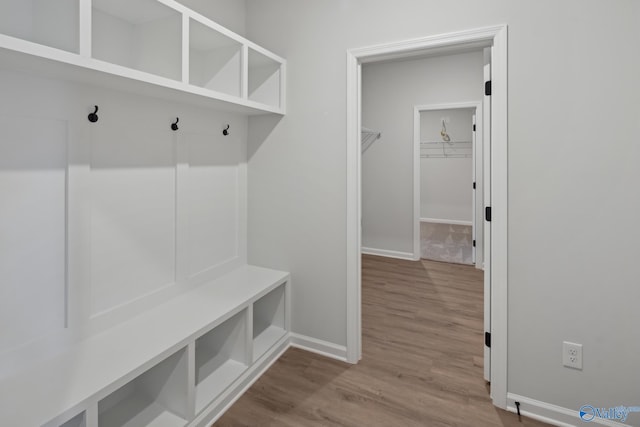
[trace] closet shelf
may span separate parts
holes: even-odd
[[[377,140],[381,138],[381,132],[377,131],[365,127],[361,127],[361,152],[363,153]]]
[[[16,16],[12,26],[0,19],[0,59],[5,69],[61,80],[91,84],[118,90],[210,108],[250,115],[270,113],[285,114],[285,100],[284,95],[286,60],[172,0],[135,0],[125,3],[100,0],[70,0],[65,2],[41,2],[32,4],[31,16]],[[53,17],[48,17],[50,6],[55,6],[56,20],[61,17],[70,24],[63,31]],[[15,29],[35,27],[36,18],[41,26],[31,32]],[[6,0],[20,4],[24,0]]]
[[[420,141],[420,158],[472,158],[472,141],[454,141],[450,142],[438,141]]]

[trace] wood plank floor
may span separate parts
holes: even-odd
[[[483,298],[482,273],[471,266],[425,261],[412,262],[372,256],[363,256],[363,360],[355,366],[296,349],[290,349],[237,401],[214,426],[449,426],[544,426],[548,425],[523,417],[520,423],[517,416],[494,407],[490,402],[488,385],[483,379]]]

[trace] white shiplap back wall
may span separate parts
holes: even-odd
[[[0,197],[4,206],[0,213],[0,296],[0,376],[36,356],[54,352],[71,340],[113,326],[202,282],[246,262],[246,156],[247,118],[90,86],[38,78],[4,71],[0,76],[0,123],[4,131],[0,144]],[[97,103],[99,122],[91,124],[86,117]],[[230,124],[230,136],[222,136],[224,125]],[[180,117],[176,133],[169,128]]]

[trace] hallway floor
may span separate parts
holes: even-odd
[[[296,426],[481,426],[546,426],[546,424],[523,417],[521,423],[516,415],[494,407],[489,400],[489,386],[483,379],[483,298],[482,271],[469,266],[427,261],[408,261],[372,256],[363,256],[363,358],[356,366],[296,349],[290,349],[237,401],[214,426]]]

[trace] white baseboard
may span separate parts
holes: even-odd
[[[346,346],[343,346],[295,333],[290,333],[290,342],[292,347],[298,348],[324,356],[346,362],[347,360],[347,353]]]
[[[454,220],[445,219],[429,218],[420,218],[420,222],[436,223],[441,224],[462,225],[467,226],[471,226],[473,225],[472,221]]]
[[[507,393],[507,410],[513,412],[517,412],[515,401],[520,402],[520,409],[521,415],[560,427],[573,427],[587,425],[589,424],[613,427],[628,427],[629,425],[614,421],[600,418],[595,418],[589,422],[581,421],[579,410],[570,409],[529,398],[511,393]]]
[[[397,251],[378,249],[365,247],[361,247],[361,254],[380,256],[399,259],[415,261],[420,258],[415,258],[413,253],[401,252]]]

